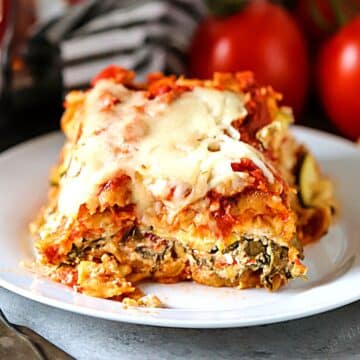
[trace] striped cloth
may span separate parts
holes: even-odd
[[[59,46],[62,66],[63,86],[67,89],[86,87],[93,76],[109,64],[115,64],[137,71],[139,81],[144,78],[147,73],[155,71],[180,74],[185,72],[185,55],[193,32],[201,18],[206,15],[206,8],[202,0],[91,0],[71,8],[68,13],[46,26],[45,35],[48,41]]]

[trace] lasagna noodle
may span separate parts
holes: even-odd
[[[249,73],[230,74],[216,74],[212,80],[202,81],[153,74],[146,85],[133,83],[133,73],[118,68],[111,76],[100,76],[88,92],[71,92],[67,97],[62,126],[67,138],[58,165],[51,171],[49,201],[32,227],[40,264],[52,278],[93,296],[122,299],[132,297],[139,304],[160,304],[152,299],[144,298],[135,286],[140,280],[149,279],[167,283],[191,279],[210,286],[263,287],[275,290],[292,278],[306,275],[306,267],[301,263],[302,250],[299,238],[305,238],[304,225],[298,215],[306,211],[296,194],[296,168],[301,154],[307,151],[292,138],[287,128],[292,116],[290,110],[276,106],[280,96],[270,88],[258,87]],[[319,223],[316,229],[329,227],[329,217]],[[292,151],[287,154],[283,153],[285,145]]]

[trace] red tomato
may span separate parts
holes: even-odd
[[[335,36],[325,43],[320,52],[317,65],[317,70],[319,90],[322,102],[327,113],[330,118],[342,133],[353,139],[360,137],[360,101],[358,92],[360,88],[360,15],[339,31]]]
[[[192,76],[200,78],[211,77],[214,71],[232,72],[236,71],[249,70],[253,71],[257,79],[261,84],[273,86],[275,90],[282,92],[284,96],[284,103],[293,107],[294,111],[299,113],[304,103],[308,81],[308,64],[305,40],[295,21],[287,11],[281,7],[266,1],[254,1],[245,7],[243,11],[226,18],[220,18],[210,17],[201,24],[196,32],[191,45],[189,55],[189,69]]]

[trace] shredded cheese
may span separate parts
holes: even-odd
[[[239,132],[231,125],[233,121],[246,116],[245,97],[230,91],[223,91],[198,87],[183,93],[168,104],[160,97],[148,99],[143,91],[131,90],[107,80],[102,80],[88,92],[82,118],[82,134],[70,154],[69,169],[61,181],[58,207],[60,212],[68,216],[76,216],[81,204],[85,204],[95,212],[97,193],[100,185],[120,174],[126,174],[132,178],[132,197],[141,218],[155,200],[162,200],[171,216],[188,204],[204,197],[209,190],[214,189],[224,194],[230,186],[240,192],[247,182],[247,174],[233,171],[230,164],[244,158],[249,158],[260,168],[269,181],[273,182],[273,175],[260,152],[249,145],[241,141]],[[105,93],[114,96],[118,101],[111,109],[103,110],[101,100]]]

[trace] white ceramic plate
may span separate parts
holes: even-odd
[[[360,151],[351,142],[317,131],[295,127],[296,136],[310,147],[320,161],[323,168],[335,181],[337,196],[341,203],[341,217],[322,240],[305,248],[305,262],[309,269],[309,281],[296,280],[276,293],[270,293],[262,289],[241,290],[222,288],[212,288],[188,282],[170,285],[165,285],[149,283],[144,285],[145,293],[155,293],[168,305],[168,309],[123,309],[120,303],[113,301],[93,298],[80,294],[74,293],[71,289],[38,276],[19,265],[21,261],[29,262],[33,258],[32,241],[28,234],[28,224],[45,200],[47,191],[47,179],[49,167],[56,161],[63,139],[60,134],[51,134],[31,141],[8,151],[0,155],[0,285],[14,292],[34,300],[63,309],[97,317],[133,323],[174,327],[205,328],[231,327],[257,325],[293,319],[318,313],[338,307],[360,299],[360,190]]]

